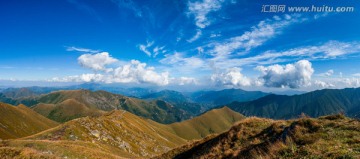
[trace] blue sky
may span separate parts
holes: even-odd
[[[310,90],[328,88],[360,87],[360,70],[358,66],[360,59],[360,3],[355,0],[292,1],[284,0],[269,1],[257,0],[157,0],[147,1],[125,0],[69,0],[57,1],[35,0],[0,1],[0,15],[1,19],[0,34],[0,85],[5,85],[13,81],[17,83],[33,81],[37,83],[46,83],[50,85],[58,85],[62,83],[86,82],[115,83],[134,85],[151,85],[160,87],[205,88],[236,88],[265,90],[284,89]],[[284,5],[288,7],[328,6],[333,7],[354,7],[354,12],[301,12],[295,13],[290,11],[271,13],[260,12],[264,5]]]

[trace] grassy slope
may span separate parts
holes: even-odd
[[[177,135],[181,137],[189,140],[202,138],[210,134],[215,133],[220,133],[227,130],[236,122],[240,120],[245,118],[245,117],[238,113],[233,111],[226,107],[224,107],[220,109],[214,109],[203,114],[203,115],[196,117],[192,119],[177,123],[174,123],[169,125],[174,131]]]
[[[81,103],[74,99],[67,99],[57,104],[45,104],[41,103],[36,105],[32,109],[42,115],[52,120],[60,122],[64,122],[81,117],[92,116],[92,117],[99,116],[100,116],[106,112],[104,111],[86,106],[85,104]]]
[[[24,148],[31,148],[32,151],[40,153],[49,152],[55,156],[59,157],[82,158],[92,158],[96,157],[96,154],[92,152],[102,151],[108,153],[107,155],[97,154],[98,157],[104,157],[108,156],[111,158],[119,156],[124,157],[150,157],[167,151],[179,145],[185,144],[187,141],[166,130],[162,129],[159,125],[137,116],[125,111],[113,111],[105,115],[97,118],[89,117],[81,118],[73,120],[54,128],[45,131],[41,133],[18,140],[8,141],[4,147],[8,149],[15,148],[19,151],[24,151]],[[30,142],[32,145],[28,146]]]
[[[14,155],[18,157],[22,156],[17,154],[22,154],[30,152],[35,157],[49,155],[52,157],[89,158],[99,158],[136,157],[151,157],[168,151],[174,148],[187,143],[189,139],[199,138],[203,135],[207,135],[211,133],[227,131],[226,130],[231,127],[231,123],[244,118],[239,114],[227,108],[221,109],[213,110],[193,119],[178,123],[167,125],[158,123],[151,120],[142,118],[122,110],[113,111],[100,117],[86,117],[73,120],[56,127],[28,137],[15,140],[3,141],[2,149],[0,143],[0,155],[7,156]],[[211,128],[206,127],[211,127],[215,132],[207,131]],[[187,131],[191,136],[186,135]],[[10,152],[10,155],[5,154]]]
[[[2,103],[0,103],[0,139],[9,139],[22,137],[34,134],[47,129],[54,127],[59,124],[56,124],[58,123],[52,121],[33,111],[24,105],[14,106]]]
[[[239,122],[228,131],[222,134],[199,141],[190,144],[173,150],[156,158],[179,158],[183,159],[190,158],[276,158],[360,158],[360,123],[358,120],[347,118],[341,115],[334,115],[332,116],[327,116],[316,119],[304,117],[299,119],[286,121],[282,120],[277,121],[273,120],[257,118],[248,118]]]

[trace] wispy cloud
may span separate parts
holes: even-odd
[[[194,42],[195,41],[200,38],[201,34],[202,36],[202,32],[199,28],[196,32],[196,33],[193,37],[188,40],[186,40],[190,43]]]
[[[94,9],[87,4],[82,2],[80,2],[77,0],[67,0],[68,2],[72,4],[77,8],[82,11],[96,18],[96,20],[99,20],[97,21],[102,22],[102,19],[101,18]]]
[[[221,9],[223,1],[225,0],[201,0],[203,1],[190,2],[189,0],[188,5],[188,14],[194,17],[195,21],[195,25],[200,28],[204,28],[210,25],[211,21],[207,17],[210,12],[213,12]]]
[[[209,45],[210,48],[213,48],[208,52],[212,55],[221,58],[230,54],[237,54],[249,51],[253,48],[263,45],[267,41],[282,33],[281,31],[288,26],[292,24],[301,22],[305,20],[299,15],[284,15],[284,17],[275,16],[271,19],[267,19],[259,22],[256,26],[252,26],[250,31],[247,31],[241,35],[224,40],[220,42],[216,42]]]
[[[209,13],[217,11],[221,9],[223,4],[225,0],[201,0],[203,1],[198,1],[192,2],[190,1],[188,2],[187,15],[194,18],[195,24],[197,27],[196,33],[193,37],[186,41],[190,43],[191,43],[199,39],[202,34],[201,28],[202,29],[203,29],[210,25],[213,19],[209,19],[208,15]]]
[[[85,48],[78,47],[72,46],[68,47],[66,47],[66,51],[74,51],[88,53],[98,53],[102,51],[100,50],[96,50]]]
[[[286,62],[298,60],[303,59],[313,60],[330,59],[334,59],[340,57],[345,57],[352,54],[360,53],[360,41],[348,42],[333,41],[329,41],[319,45],[312,45],[295,48],[283,51],[267,51],[261,54],[254,56],[243,58],[235,58],[231,59],[229,58],[225,58],[217,61],[217,65],[225,67],[231,67],[249,65],[264,65],[277,63],[282,62]]]
[[[143,14],[141,9],[131,0],[109,0],[118,6],[119,8],[119,9],[123,10],[121,9],[126,8],[133,11],[134,14],[138,17],[142,17]]]
[[[331,69],[327,71],[319,74],[318,75],[322,77],[329,77],[333,75],[334,74],[334,70]]]
[[[138,48],[143,52],[150,57],[151,57],[151,52],[147,49],[150,47],[154,44],[154,41],[149,42],[148,40],[147,43],[148,44],[142,44],[138,45]]]

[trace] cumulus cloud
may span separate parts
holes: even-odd
[[[111,69],[104,67],[107,65],[117,62],[118,60],[110,56],[108,52],[101,52],[103,53],[91,54],[85,54],[81,55],[78,59],[78,63],[83,67],[92,69],[96,71],[111,71]]]
[[[154,67],[150,67],[145,63],[136,60],[132,60],[128,62],[122,61],[120,66],[114,67],[108,67],[108,65],[118,61],[118,65],[121,61],[112,57],[106,51],[101,53],[93,54],[85,54],[81,55],[78,59],[79,64],[84,67],[89,68],[93,70],[98,73],[91,73],[79,75],[70,76],[61,78],[54,78],[49,81],[62,82],[93,82],[116,83],[144,83],[160,85],[168,85],[170,80],[169,73],[167,72],[157,72]],[[100,73],[96,71],[101,71]]]
[[[132,61],[128,64],[121,67],[115,68],[112,80],[113,82],[128,83],[151,83],[159,85],[165,85],[169,84],[169,73],[167,72],[159,73],[155,72],[155,68],[153,67],[147,67],[146,64],[136,60],[130,60]]]
[[[188,2],[188,14],[194,16],[195,21],[195,25],[200,28],[204,28],[210,25],[211,21],[207,17],[209,13],[215,11],[220,10],[224,1],[225,0],[201,0],[203,1],[192,2]]]
[[[264,86],[269,87],[280,87],[282,88],[287,87],[294,88],[298,88],[311,85],[311,77],[314,72],[312,65],[309,61],[305,60],[301,60],[293,64],[288,64],[284,66],[276,64],[267,67],[261,66],[256,67],[256,69],[262,72],[262,76],[259,79],[263,81]]]
[[[319,76],[325,77],[329,77],[333,75],[334,73],[334,72],[331,68],[331,70],[326,71],[328,72],[320,73]]]
[[[251,84],[251,80],[247,77],[242,74],[240,68],[235,67],[233,68],[228,69],[224,72],[218,73],[216,73],[211,76],[211,80],[216,84],[218,85],[233,86],[238,86],[236,87],[243,86],[250,86]]]

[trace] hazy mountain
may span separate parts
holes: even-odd
[[[46,118],[23,105],[15,106],[3,103],[0,103],[0,139],[8,139],[24,137],[30,135],[34,134],[47,129],[54,127],[59,124]]]
[[[201,91],[193,93],[191,95],[192,100],[196,102],[201,103],[207,104],[211,106],[215,106],[227,104],[236,101],[241,102],[254,100],[265,96],[269,94],[259,91],[247,91],[239,89],[223,89],[225,90],[215,91]]]
[[[302,112],[312,117],[316,117],[326,115],[335,114],[340,112],[344,112],[347,116],[355,116],[360,113],[360,88],[348,88],[346,89],[329,89],[319,90],[299,95],[290,96],[280,95],[269,95],[250,102],[234,102],[228,105],[231,109],[236,111],[247,116],[256,116],[269,118],[282,119],[297,118]]]
[[[225,108],[210,111],[196,118],[182,122],[168,125],[161,124],[148,119],[144,119],[124,110],[115,110],[98,117],[87,117],[76,119],[40,133],[18,140],[7,141],[5,145],[0,145],[0,157],[5,158],[25,157],[42,158],[52,158],[56,157],[67,158],[147,158],[159,155],[172,149],[190,142],[186,139],[199,139],[204,136],[214,133],[225,131],[230,128],[233,123],[243,119],[243,116],[226,108]],[[220,116],[215,119],[214,116]]]
[[[47,94],[53,91],[61,89],[62,88],[52,87],[41,87],[33,86],[35,87],[31,87],[13,88],[7,88],[1,91],[6,97],[15,99],[20,98],[34,97],[38,96],[42,94]]]
[[[190,97],[184,95],[183,93],[171,90],[164,90],[162,91],[151,93],[141,97],[143,99],[149,99],[154,100],[152,99],[157,99],[165,101],[173,105],[190,113],[194,116],[198,115],[206,110],[206,108],[202,105],[198,103],[195,103],[191,101]]]
[[[248,118],[241,121],[226,132],[216,136],[210,136],[201,140],[175,149],[155,158],[164,159],[170,158],[179,159],[202,158],[214,158],[218,159],[225,158],[242,158],[246,159],[267,158],[360,158],[360,144],[359,140],[360,132],[360,122],[357,120],[350,119],[340,115],[335,115],[318,118],[319,119],[304,118],[286,121],[282,120],[276,121],[268,119],[254,118]]]
[[[56,121],[61,122],[68,121],[72,119],[87,116],[96,116],[100,115],[105,111],[109,111],[117,109],[121,109],[126,110],[140,116],[162,123],[170,123],[188,119],[192,116],[186,112],[171,105],[170,104],[160,100],[145,101],[140,99],[123,96],[103,91],[76,90],[70,90],[68,91],[58,91],[36,98],[37,104],[33,106],[34,110],[47,117]]]

